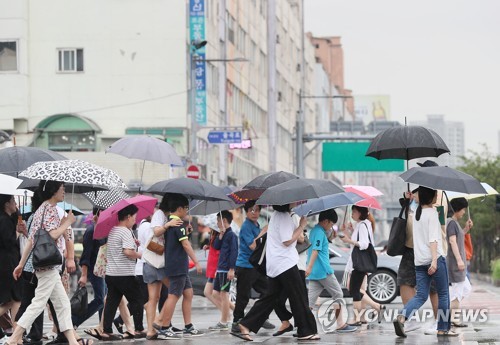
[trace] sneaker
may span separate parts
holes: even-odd
[[[421,323],[420,323],[413,319],[411,319],[405,323],[405,332],[407,333],[421,328],[422,327]]]
[[[2,339],[1,337],[0,340],[0,345],[2,345],[7,342],[7,340],[10,338],[6,335],[3,335]]]
[[[172,327],[169,328],[164,330],[159,331],[158,334],[158,339],[165,340],[179,340],[183,338],[172,330]]]
[[[233,322],[231,326],[231,332],[234,333],[240,333],[239,323],[237,322]]]
[[[276,326],[268,321],[270,320],[266,320],[262,326],[264,329],[268,329],[268,330],[276,328],[274,327]]]
[[[229,330],[229,328],[228,323],[223,323],[219,322],[214,326],[210,326],[209,329],[211,331],[225,331]]]
[[[340,333],[338,334],[346,333],[350,333],[356,331],[358,328],[354,326],[348,325],[348,324],[342,328],[338,329],[335,330],[335,333]]]
[[[189,327],[191,328],[184,328],[183,331],[183,335],[186,336],[194,336],[192,337],[204,335],[204,332],[197,329],[193,326]]]
[[[427,328],[424,332],[425,335],[437,335],[437,322],[433,322],[431,326]]]

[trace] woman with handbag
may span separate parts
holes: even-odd
[[[381,318],[383,311],[387,308],[385,306],[375,302],[367,295],[365,289],[361,289],[365,285],[368,273],[372,273],[374,267],[376,270],[377,261],[376,254],[374,250],[374,240],[373,236],[374,222],[373,218],[370,214],[368,208],[352,205],[352,219],[357,223],[350,237],[348,231],[343,232],[343,237],[339,236],[342,241],[351,245],[351,252],[345,270],[350,272],[348,287],[350,293],[353,298],[353,307],[358,311],[357,318],[362,316],[361,310],[363,309],[363,304],[368,305],[379,312],[379,316],[378,321],[381,322]],[[371,269],[362,265],[357,266],[356,254],[360,252],[365,252],[359,254],[369,256],[369,263],[372,265]],[[362,322],[359,318],[349,325],[356,326],[361,326]],[[349,223],[350,231],[353,226]]]
[[[152,216],[149,231],[143,236],[148,239],[144,246],[143,257],[144,264],[143,267],[143,277],[144,281],[147,285],[149,299],[146,307],[147,329],[147,340],[153,340],[158,338],[158,334],[154,328],[162,328],[155,322],[156,309],[159,302],[162,285],[168,286],[168,280],[166,277],[164,269],[164,238],[163,234],[167,231],[169,227],[178,226],[182,224],[182,220],[176,219],[168,220],[169,213],[168,208],[168,195],[165,194],[158,208]]]
[[[33,254],[33,264],[38,282],[35,292],[35,296],[19,320],[17,326],[8,343],[13,345],[19,343],[25,330],[31,326],[34,321],[44,309],[50,297],[54,306],[59,324],[59,328],[65,335],[70,345],[85,344],[91,344],[92,340],[76,338],[71,319],[71,309],[70,302],[61,280],[60,274],[64,245],[64,234],[75,220],[75,216],[70,212],[61,219],[56,208],[57,203],[63,201],[65,196],[64,183],[53,181],[43,181],[37,195],[43,202],[34,214],[31,226],[32,230],[29,237],[20,262],[13,272],[15,279],[19,279],[29,255]]]

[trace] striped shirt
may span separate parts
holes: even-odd
[[[137,250],[136,245],[131,230],[125,227],[114,226],[108,235],[107,248],[107,258],[106,275],[111,276],[135,276],[135,267],[136,259],[131,259],[124,254],[123,250],[128,249]]]

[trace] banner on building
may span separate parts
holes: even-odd
[[[190,105],[195,108],[193,109],[196,122],[200,125],[205,126],[207,123],[206,75],[205,47],[195,50],[190,48],[191,73],[194,73],[194,78],[190,78],[194,81],[195,90],[194,95],[194,101]],[[197,41],[201,41],[205,40],[205,0],[189,0],[189,15],[190,37],[190,42]]]
[[[391,119],[390,110],[390,95],[356,95],[354,98],[356,120],[362,121],[367,124],[373,121],[387,121]]]

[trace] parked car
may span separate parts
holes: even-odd
[[[397,286],[397,273],[401,257],[393,257],[389,256],[384,252],[378,254],[378,271],[368,276],[368,282],[367,293],[373,300],[379,303],[386,304],[392,302],[399,294],[399,290]],[[335,273],[337,279],[341,284],[345,268],[347,263],[349,254],[349,248],[339,246],[335,244],[329,244],[330,258],[330,263]],[[208,252],[201,250],[195,251],[198,260],[203,270],[203,274],[197,275],[195,268],[190,269],[189,273],[193,286],[194,294],[202,296],[205,284],[207,280],[206,275],[206,268]],[[350,297],[349,293],[347,289],[343,287],[344,297]],[[258,293],[252,290],[252,298],[259,298]],[[235,289],[231,288],[232,300],[235,296]],[[325,291],[323,297],[328,297]]]

